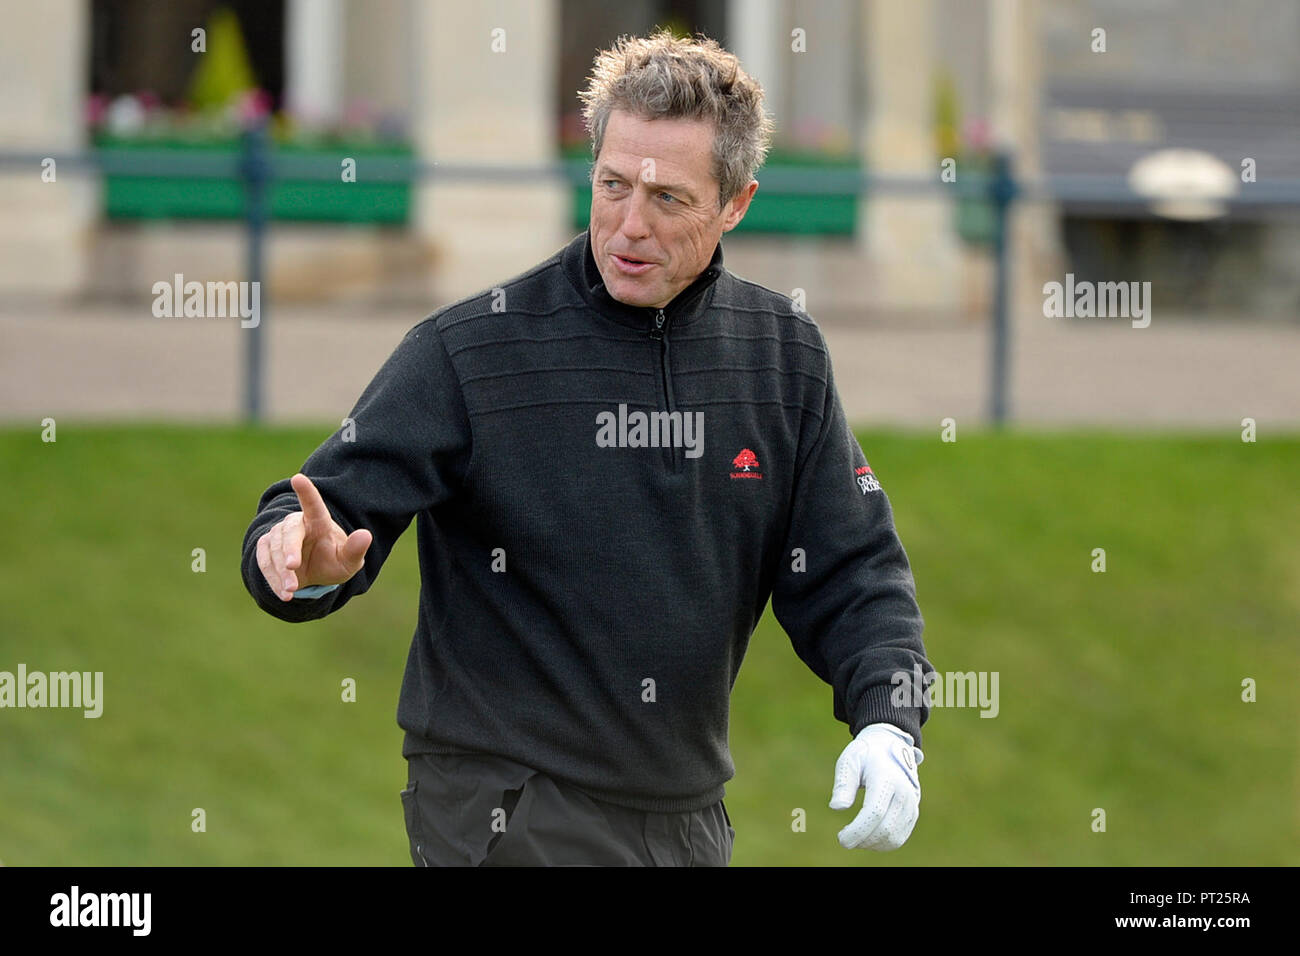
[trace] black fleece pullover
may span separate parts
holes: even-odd
[[[397,710],[406,756],[425,752],[498,754],[552,775],[611,803],[664,813],[700,809],[721,799],[734,770],[728,747],[729,696],[751,635],[769,599],[799,658],[833,688],[833,713],[855,734],[869,723],[890,722],[919,739],[928,710],[895,686],[929,670],[910,566],[894,526],[889,502],[844,418],[824,340],[816,324],[787,298],[725,270],[720,243],[705,271],[662,310],[621,304],[606,292],[584,232],[546,261],[500,286],[442,308],[411,329],[364,391],[344,427],[326,440],[302,466],[341,528],[374,534],[363,568],[349,581],[320,597],[282,602],[266,583],[256,561],[257,538],[299,506],[287,477],[266,490],[244,538],[242,576],[258,606],[285,622],[323,618],[370,588],[400,534],[415,517],[422,582],[418,614]]]

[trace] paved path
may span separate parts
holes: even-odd
[[[1038,427],[1077,423],[1132,428],[1239,428],[1242,417],[1254,417],[1260,429],[1300,430],[1300,326],[1167,319],[1136,330],[1123,320],[1056,320],[1022,316],[1011,356],[1011,411],[1017,422]],[[235,319],[155,319],[146,305],[49,306],[0,303],[0,423],[38,423],[42,417],[93,419],[235,420],[240,416],[245,332]],[[844,405],[852,422],[938,427],[944,417],[975,426],[986,417],[989,340],[984,326],[827,323],[823,323]],[[352,311],[283,306],[267,318],[267,411],[270,421],[340,420],[407,329],[424,317],[414,311]]]

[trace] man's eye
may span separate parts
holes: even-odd
[[[677,198],[670,194],[662,191],[659,195],[663,199],[667,200],[668,204],[677,203]]]

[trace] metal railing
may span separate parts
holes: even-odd
[[[771,193],[810,195],[846,194],[943,195],[987,200],[991,211],[994,288],[991,304],[988,411],[995,426],[1008,420],[1010,256],[1006,239],[1008,217],[1017,201],[1104,203],[1146,209],[1152,200],[1133,191],[1125,180],[1111,176],[1068,175],[1016,180],[1009,154],[997,154],[987,172],[963,172],[958,183],[944,183],[939,176],[899,176],[852,169],[763,169],[763,186]],[[0,152],[0,167],[39,170],[46,159],[54,159],[58,169],[88,175],[238,180],[244,182],[247,279],[260,284],[265,273],[265,237],[269,221],[269,197],[272,184],[280,180],[339,182],[339,159],[277,153],[271,146],[265,124],[245,132],[241,152],[224,155],[180,154],[165,150],[133,149],[128,153],[91,150],[79,153]],[[588,164],[562,161],[528,165],[445,164],[412,157],[366,156],[365,180],[378,183],[411,183],[428,180],[510,184],[526,181],[552,180],[578,186],[587,184]],[[260,321],[248,329],[245,352],[244,411],[249,422],[261,421],[264,407],[264,338],[267,297],[260,298]],[[1253,206],[1300,207],[1300,179],[1255,184],[1222,202],[1228,208]]]

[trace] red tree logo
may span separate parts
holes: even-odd
[[[757,468],[759,463],[755,455],[751,450],[746,448],[741,451],[733,460],[733,466],[747,472],[752,468]]]

